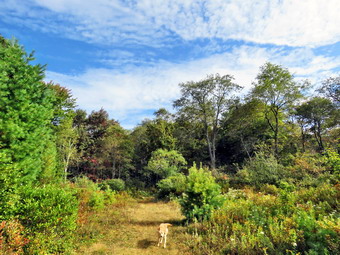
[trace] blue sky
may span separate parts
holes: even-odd
[[[208,0],[76,0],[0,0],[0,33],[7,38],[16,37],[28,52],[35,50],[36,63],[47,64],[46,79],[71,89],[79,107],[88,111],[98,110],[102,107],[109,112],[111,118],[118,120],[126,128],[133,128],[145,118],[152,118],[152,113],[161,107],[172,110],[172,101],[178,98],[180,94],[178,83],[199,80],[210,74],[216,73],[233,75],[237,83],[243,86],[245,91],[250,88],[261,66],[267,61],[282,65],[295,74],[297,80],[308,78],[315,84],[326,78],[340,74],[340,0]]]

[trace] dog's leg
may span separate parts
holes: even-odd
[[[163,240],[163,236],[160,236],[159,239],[158,244],[158,248],[159,246],[162,242]]]
[[[164,248],[166,248],[166,239],[167,235],[164,235]]]

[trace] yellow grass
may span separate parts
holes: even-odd
[[[82,247],[73,254],[106,254],[127,255],[160,254],[168,254],[172,255],[179,254],[188,254],[184,242],[186,237],[185,228],[182,224],[183,217],[181,215],[179,206],[175,203],[156,202],[151,200],[144,200],[137,203],[129,203],[119,206],[110,207],[103,211],[93,216],[95,220],[90,227],[101,234],[101,238],[97,239],[97,241],[88,246]],[[173,227],[170,226],[167,243],[167,248],[157,247],[158,239],[157,229],[160,223],[165,222],[173,224]]]

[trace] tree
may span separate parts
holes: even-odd
[[[318,91],[324,94],[334,102],[337,107],[340,107],[340,76],[336,76],[338,77],[331,77],[324,81],[322,87]]]
[[[176,174],[177,173],[185,166],[187,162],[186,161],[181,154],[174,150],[168,151],[169,150],[158,149],[152,153],[152,156],[148,163],[147,170],[150,171],[158,176],[158,179],[163,179]]]
[[[132,142],[128,132],[121,127],[118,122],[114,124],[109,126],[101,142],[101,157],[103,158],[104,164],[107,163],[110,167],[111,177],[112,179],[117,178],[121,178],[123,170],[128,170],[133,168],[132,163],[131,165],[132,160],[132,156],[133,150]]]
[[[274,139],[274,148],[276,157],[278,156],[279,150],[279,143],[280,121],[284,111],[292,107],[295,102],[302,97],[301,91],[305,86],[307,84],[299,84],[294,81],[294,77],[287,69],[282,67],[282,66],[270,63],[267,63],[260,68],[260,73],[256,76],[257,81],[254,85],[254,87],[251,92],[252,97],[261,101],[265,104],[265,118],[269,126],[273,133]]]
[[[63,170],[64,180],[66,181],[70,164],[74,162],[79,158],[81,154],[78,150],[77,146],[79,138],[79,135],[76,128],[73,125],[73,118],[66,118],[61,121],[57,127],[57,146],[58,152]]]
[[[336,120],[335,123],[333,117],[336,110],[334,106],[330,100],[326,98],[319,97],[315,97],[296,108],[296,114],[302,123],[302,125],[307,125],[311,131],[312,131],[317,142],[319,151],[324,151],[324,145],[322,135],[324,132],[326,127],[329,127],[336,124]]]
[[[163,108],[162,108],[157,111],[153,114],[157,117],[153,120],[144,120],[140,125],[135,128],[131,134],[135,149],[134,161],[138,169],[143,169],[147,164],[151,156],[152,152],[158,149],[174,150],[176,148],[177,140],[174,136],[174,131],[175,125],[171,114]]]
[[[182,97],[174,102],[174,106],[180,111],[184,111],[200,120],[203,124],[210,158],[210,164],[213,169],[216,167],[216,145],[217,137],[220,127],[221,116],[228,108],[233,97],[233,92],[241,88],[240,86],[232,82],[233,77],[229,75],[220,76],[219,73],[215,75],[210,75],[206,78],[198,82],[189,81],[189,82],[180,84]]]
[[[223,123],[222,137],[219,143],[218,150],[223,150],[222,155],[228,159],[229,163],[235,163],[233,162],[241,163],[246,158],[251,158],[256,148],[256,146],[270,138],[269,134],[270,132],[267,124],[264,118],[264,104],[258,100],[247,100],[245,103],[237,102],[229,111],[224,114],[222,123]]]
[[[53,91],[43,82],[44,74],[44,67],[40,65],[31,65],[30,62],[34,59],[33,54],[27,54],[21,46],[15,41],[9,41],[2,39],[0,41],[0,150],[5,153],[13,164],[14,169],[17,169],[17,175],[23,183],[30,183],[35,181],[44,172],[50,172],[54,171],[56,161],[55,154],[50,152],[55,151],[55,147],[53,129],[51,123],[54,114],[53,103],[55,99]]]

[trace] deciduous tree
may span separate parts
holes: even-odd
[[[279,65],[267,63],[260,68],[260,72],[256,78],[257,82],[254,83],[254,87],[251,92],[251,95],[265,104],[265,118],[269,126],[273,133],[275,155],[278,156],[279,150],[280,121],[283,117],[284,111],[292,107],[296,101],[302,97],[301,91],[307,84],[300,84],[294,81],[294,76],[285,68]]]
[[[234,92],[241,88],[241,87],[233,82],[233,77],[229,75],[222,75],[217,74],[215,75],[210,75],[206,78],[198,82],[189,81],[189,82],[180,84],[182,97],[174,102],[174,106],[181,111],[188,112],[188,114],[194,116],[201,121],[203,125],[209,152],[211,169],[216,167],[216,148],[217,136],[220,129],[220,123],[222,114],[227,110],[233,98]]]

